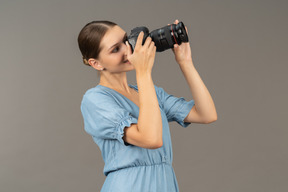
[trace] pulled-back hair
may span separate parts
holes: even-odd
[[[78,45],[80,50],[82,54],[83,62],[86,65],[90,66],[88,62],[89,58],[99,59],[98,58],[100,53],[102,49],[102,47],[100,47],[100,43],[106,32],[117,24],[113,22],[104,20],[99,20],[101,21],[93,21],[88,23],[83,27],[78,36]]]

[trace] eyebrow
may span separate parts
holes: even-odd
[[[121,42],[119,42],[115,44],[108,49],[108,51],[123,41],[124,41],[124,40],[127,36],[127,31],[124,35],[124,36]]]

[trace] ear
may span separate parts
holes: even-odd
[[[95,69],[98,70],[100,70],[104,67],[101,66],[99,61],[95,59],[91,58],[88,60],[89,65]]]

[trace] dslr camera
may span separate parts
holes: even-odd
[[[178,44],[179,45],[183,42],[189,42],[185,27],[182,21],[177,24],[173,24],[154,30],[153,31],[149,33],[149,29],[148,28],[144,26],[138,27],[132,29],[130,34],[127,38],[127,40],[131,47],[133,53],[133,51],[134,51],[137,39],[140,32],[143,31],[144,33],[142,45],[144,44],[147,37],[150,36],[156,47],[156,52],[161,52],[170,48],[174,48],[174,44]]]

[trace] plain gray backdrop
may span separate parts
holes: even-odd
[[[288,101],[287,79],[288,65],[287,59],[288,31],[288,0],[229,0],[153,1],[149,0],[135,1],[58,0],[41,1],[37,0],[1,0],[0,5],[0,68],[1,102],[0,155],[0,191],[7,192],[50,192],[99,191],[105,179],[103,172],[104,163],[99,149],[90,136],[84,130],[80,107],[82,97],[86,90],[97,85],[99,81],[96,70],[83,64],[77,41],[78,34],[85,24],[94,20],[112,20],[129,33],[133,27],[146,26],[151,30],[163,27],[177,19],[185,24],[188,29],[193,61],[196,68],[212,97],[218,114],[218,120],[210,124],[192,124],[185,129],[175,122],[170,123],[174,158],[173,165],[181,192],[288,192],[288,149],[287,113]],[[190,100],[193,96],[171,50],[157,53],[152,73],[153,82],[170,94]],[[130,84],[136,84],[135,70],[127,73]]]

